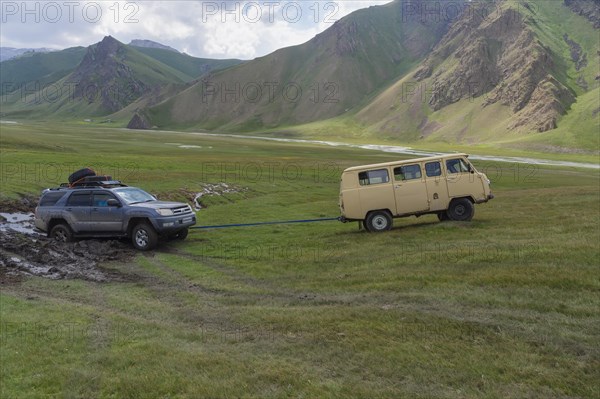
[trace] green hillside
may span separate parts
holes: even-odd
[[[73,72],[54,83],[53,87],[60,88],[59,94],[46,90],[22,96],[20,92],[14,93],[3,107],[3,113],[8,116],[46,118],[86,118],[107,115],[119,111],[145,94],[163,85],[182,84],[190,79],[187,75],[120,42],[109,36],[87,49],[85,56]]]
[[[523,2],[508,1],[503,3],[501,8],[481,20],[466,16],[457,22],[436,47],[423,64],[392,85],[356,114],[356,120],[382,138],[391,138],[405,142],[494,143],[518,147],[535,143],[538,150],[544,148],[540,143],[546,142],[546,149],[562,151],[552,145],[596,150],[599,121],[598,114],[600,108],[598,93],[600,68],[598,55],[600,50],[599,32],[588,19],[573,12],[560,1],[537,2],[534,7],[525,7]],[[469,88],[468,82],[477,83]]]
[[[282,49],[269,55],[214,74],[208,82],[201,82],[162,104],[148,111],[156,126],[216,128],[234,130],[253,130],[284,125],[291,125],[329,118],[343,113],[359,104],[401,75],[409,71],[423,59],[447,29],[447,23],[422,21],[418,16],[407,20],[402,11],[402,1],[396,1],[386,5],[360,10],[340,20],[328,29],[305,44]]]
[[[165,49],[130,46],[136,50],[165,64],[183,73],[189,77],[188,82],[208,72],[223,69],[242,63],[242,60],[232,59],[226,59],[222,60],[198,58],[186,54],[178,53]]]
[[[66,76],[73,71],[82,60],[86,53],[86,48],[82,47],[74,47],[60,51],[45,53],[34,53],[25,57],[20,57],[2,62],[0,65],[0,82],[4,94],[15,90],[25,83],[30,87],[34,87],[35,82],[42,86],[59,80]]]

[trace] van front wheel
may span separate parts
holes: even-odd
[[[465,198],[460,198],[452,201],[447,212],[449,219],[455,221],[469,221],[473,218],[474,214],[474,207],[473,203],[469,200]]]
[[[369,214],[366,219],[365,224],[366,229],[370,232],[380,232],[389,231],[392,227],[393,220],[389,213],[384,211],[376,211]]]

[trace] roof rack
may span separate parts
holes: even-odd
[[[90,188],[96,188],[100,187],[104,188],[127,187],[129,187],[117,180],[111,180],[109,181],[94,181],[84,182],[72,184],[67,183],[63,183],[56,189],[62,189],[67,188],[71,189]]]

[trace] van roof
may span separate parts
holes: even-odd
[[[364,165],[352,167],[345,169],[344,172],[360,171],[370,169],[378,168],[382,168],[410,163],[423,162],[432,161],[449,158],[457,157],[467,157],[470,155],[463,153],[453,153],[449,154],[442,154],[434,156],[420,158],[401,160],[393,162],[382,163],[376,164]]]

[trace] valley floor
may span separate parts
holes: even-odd
[[[476,168],[488,172],[496,199],[478,207],[472,223],[440,222],[432,216],[396,220],[394,230],[385,234],[367,234],[354,224],[326,223],[192,232],[186,241],[164,243],[154,253],[134,253],[114,261],[102,259],[97,266],[113,279],[99,281],[9,275],[8,266],[0,266],[0,396],[4,398],[72,397],[77,398],[278,398],[289,397],[324,398],[524,398],[597,398],[600,378],[599,297],[600,188],[598,168],[473,159]],[[198,216],[200,225],[338,216],[337,201],[340,171],[348,167],[412,156],[363,148],[172,132],[144,132],[74,126],[5,124],[1,125],[2,205],[39,195],[41,189],[62,183],[74,168],[88,166],[164,198],[191,201],[203,190],[224,184],[234,189],[203,196]]]

